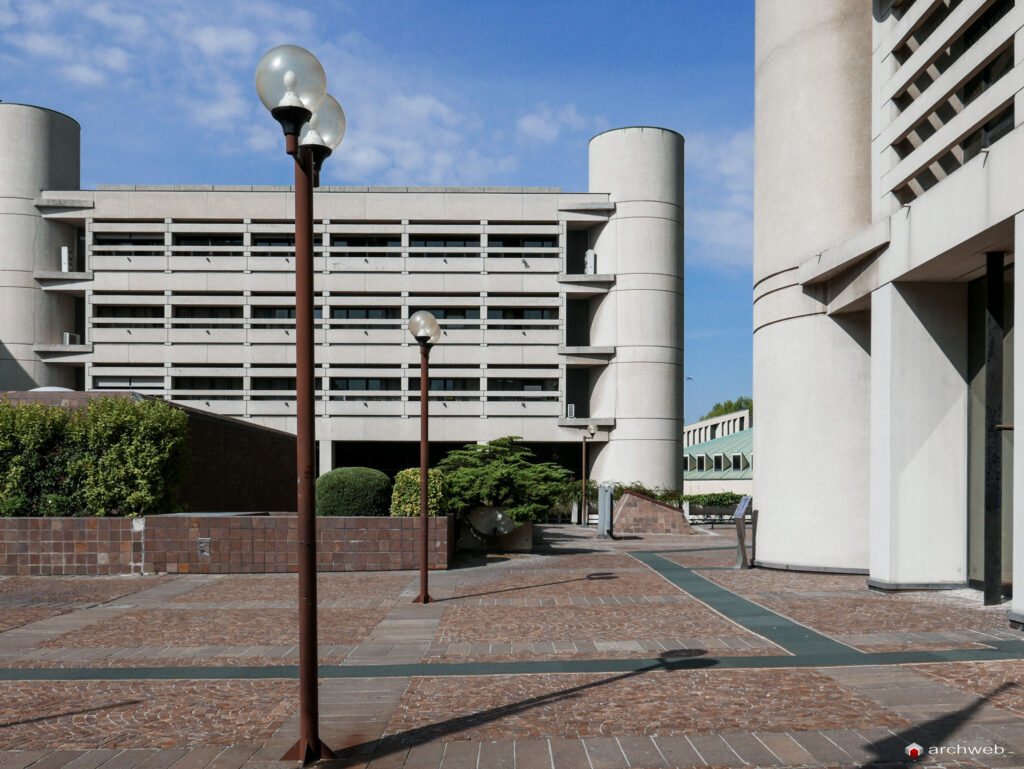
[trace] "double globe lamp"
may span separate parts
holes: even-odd
[[[254,81],[260,99],[283,129],[287,153],[294,158],[295,180],[295,276],[298,554],[299,606],[300,739],[285,755],[282,760],[300,760],[304,766],[335,755],[318,737],[318,683],[316,566],[315,481],[313,298],[313,187],[317,185],[321,164],[342,141],[347,121],[339,103],[326,92],[326,77],[320,62],[308,51],[295,45],[282,45],[269,50],[258,63]]]

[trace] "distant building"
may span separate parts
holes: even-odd
[[[598,427],[589,451],[591,478],[640,480],[649,486],[678,487],[682,480],[683,376],[683,136],[659,127],[629,127],[602,132],[589,143],[589,190],[566,193],[558,187],[323,187],[315,194],[316,415],[320,470],[357,463],[391,471],[418,464],[419,412],[418,352],[405,326],[411,313],[424,308],[437,314],[444,336],[431,357],[431,437],[436,456],[449,447],[516,434],[540,454],[579,471],[579,442],[588,424]],[[293,193],[289,187],[129,185],[79,189],[79,125],[66,115],[37,107],[0,102],[0,390],[27,390],[44,384],[95,390],[135,390],[292,432],[295,428]]]
[[[683,490],[684,494],[697,494],[727,492],[749,495],[753,493],[753,429],[749,428],[686,447]]]
[[[683,430],[683,445],[686,447],[749,429],[752,425],[751,418],[749,410],[741,410],[710,418],[686,425]]]

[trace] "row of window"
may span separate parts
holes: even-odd
[[[401,377],[331,377],[329,384],[331,390],[368,392],[379,391],[401,391]],[[499,378],[487,377],[486,382],[486,391],[519,392],[556,392],[558,388],[558,378]],[[185,376],[172,378],[172,390],[243,390],[243,377],[217,377]],[[480,391],[480,378],[436,378],[430,377],[428,388],[432,391]],[[257,377],[251,377],[251,390],[294,390],[296,385],[295,377]],[[420,377],[410,377],[408,389],[417,393],[420,388]]]
[[[218,234],[214,233],[172,233],[172,246],[187,247],[240,247],[244,245],[243,233]],[[165,245],[164,233],[93,233],[93,246],[136,246],[161,247]],[[402,248],[401,235],[374,235],[370,236],[330,235],[330,246],[342,248]],[[477,235],[426,235],[410,237],[409,247],[436,248],[481,248],[481,237]],[[558,235],[489,235],[487,247],[528,248],[558,248]],[[294,248],[295,242],[293,234],[262,234],[254,233],[251,237],[251,245],[255,247],[271,247]]]
[[[741,453],[735,453],[729,456],[722,454],[716,454],[712,456],[701,454],[694,455],[690,454],[684,455],[684,470],[700,472],[710,471],[743,470],[752,467],[752,455],[745,455]]]
[[[113,328],[160,328],[164,317],[164,307],[160,305],[94,305],[92,317],[108,319],[133,319],[133,322],[103,324]],[[178,319],[243,319],[243,306],[189,305],[175,305],[172,309],[172,317]],[[330,320],[402,320],[401,307],[376,308],[370,307],[331,307]],[[487,320],[559,320],[559,308],[487,308]],[[450,329],[476,327],[476,324],[454,324],[446,321],[480,319],[480,307],[449,307],[430,310],[445,327]],[[251,307],[251,318],[257,320],[289,321],[295,319],[295,308],[287,306],[258,306]],[[323,319],[322,307],[315,307],[314,319]],[[240,324],[217,324],[216,328],[241,328]],[[380,328],[381,324],[363,326],[357,325],[348,327],[368,329]],[[253,323],[254,328],[270,328],[276,325]],[[424,308],[410,307],[410,315]],[[510,328],[505,326],[492,326],[492,328]]]

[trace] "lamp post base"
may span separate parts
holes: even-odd
[[[414,599],[413,603],[427,604],[433,602],[433,599],[427,594],[421,594]]]
[[[336,754],[325,744],[317,738],[315,742],[308,742],[301,738],[281,757],[281,761],[301,761],[303,766],[309,765],[321,760],[337,758]]]

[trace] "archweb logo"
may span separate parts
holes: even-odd
[[[923,747],[916,743],[910,743],[905,749],[906,754],[912,759],[916,759],[921,757],[923,753]]]

